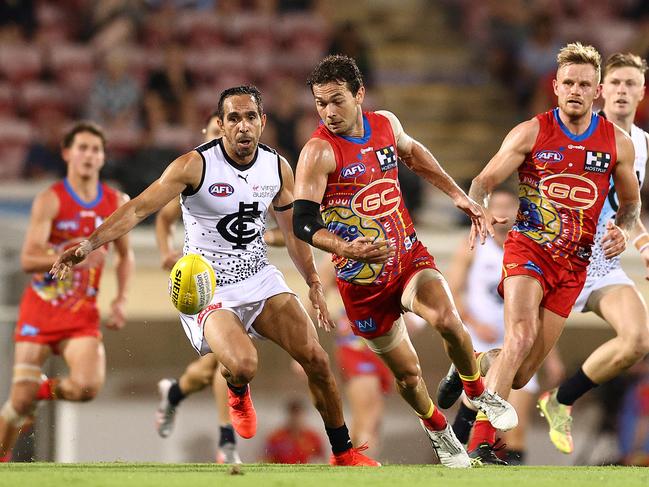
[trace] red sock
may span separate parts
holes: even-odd
[[[53,400],[57,399],[55,390],[57,385],[59,381],[58,379],[50,379],[48,378],[40,384],[37,394],[36,399],[39,400]]]
[[[12,456],[11,452],[9,453],[8,453],[4,456],[0,457],[0,463],[7,463],[11,461]]]
[[[483,393],[485,389],[483,380],[478,371],[474,376],[465,376],[460,373],[460,377],[462,381],[464,390],[466,394],[469,398],[474,398],[479,396]]]
[[[474,424],[473,431],[467,450],[470,451],[474,450],[482,443],[488,443],[493,446],[496,436],[496,430],[481,412],[479,413]]]
[[[424,416],[419,415],[424,424],[429,430],[434,431],[440,431],[446,428],[447,424],[447,421],[445,417],[438,408],[436,408],[431,399],[431,407],[428,413]]]

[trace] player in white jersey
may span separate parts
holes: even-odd
[[[459,247],[452,261],[447,277],[448,282],[459,312],[471,336],[474,348],[479,353],[502,347],[504,336],[504,300],[497,292],[504,253],[504,242],[516,216],[519,204],[518,193],[506,187],[498,187],[492,192],[489,202],[489,208],[494,216],[508,219],[508,223],[494,227],[494,237],[488,237],[484,245],[472,251],[468,241]],[[529,424],[530,414],[536,395],[540,391],[536,373],[527,385],[521,389],[512,391],[508,400],[516,409],[519,419],[518,426],[502,435],[506,445],[506,461],[510,464],[524,464],[526,431]],[[453,424],[453,428],[459,440],[464,444],[468,443],[471,428],[476,418],[477,412],[464,397]],[[554,370],[561,365],[557,354],[552,352],[545,362],[552,364]],[[478,357],[479,363],[484,359],[481,353]]]
[[[601,246],[601,237],[615,217],[617,209],[615,190],[611,182],[608,198],[601,212],[585,285],[573,309],[582,312],[593,311],[611,325],[617,336],[603,344],[588,357],[580,369],[557,388],[544,393],[539,399],[538,406],[549,425],[550,437],[556,448],[565,453],[571,453],[574,448],[571,432],[571,408],[575,401],[591,389],[613,378],[642,359],[649,351],[649,318],[646,304],[633,282],[620,267],[620,258],[606,259]],[[605,103],[603,111],[606,118],[619,126],[631,136],[635,152],[635,170],[641,186],[644,179],[648,153],[649,135],[633,124],[637,106],[644,96],[646,63],[638,55],[617,53],[608,58],[604,70],[602,95]],[[641,255],[649,277],[649,234],[639,219],[631,238]]]
[[[204,144],[173,161],[158,179],[132,201],[114,213],[85,241],[63,253],[52,268],[53,275],[60,278],[66,276],[71,266],[83,260],[90,251],[126,233],[145,218],[182,194],[182,208],[185,231],[184,253],[198,253],[211,262],[217,277],[217,288],[212,303],[197,315],[181,315],[182,325],[192,345],[200,354],[215,353],[228,386],[230,417],[235,431],[244,438],[251,438],[256,432],[257,423],[248,385],[256,373],[258,358],[256,349],[249,334],[265,337],[281,346],[301,365],[307,375],[312,398],[323,419],[333,452],[331,463],[335,465],[355,465],[376,466],[380,464],[360,453],[364,448],[353,448],[344,420],[340,395],[329,364],[328,356],[319,343],[315,328],[297,298],[287,286],[281,273],[268,262],[263,237],[266,213],[271,205],[275,208],[279,227],[283,231],[290,256],[309,286],[309,297],[318,314],[318,323],[328,330],[332,326],[312,254],[308,245],[295,238],[292,230],[293,174],[286,160],[271,149],[258,143],[266,121],[259,91],[253,86],[239,86],[223,91],[218,102],[218,118],[223,137]]]
[[[156,413],[156,430],[161,437],[165,438],[171,435],[178,406],[185,398],[210,386],[212,390],[217,407],[219,423],[219,440],[216,460],[220,463],[242,463],[236,448],[236,436],[230,422],[226,381],[218,370],[218,362],[213,354],[206,354],[192,361],[178,378],[164,378],[158,382],[160,401]],[[155,224],[156,238],[161,255],[161,267],[169,272],[182,253],[175,249],[173,236],[175,223],[181,218],[180,198],[171,201],[158,212]],[[205,143],[223,136],[218,124],[218,113],[215,109],[208,117],[203,131]]]

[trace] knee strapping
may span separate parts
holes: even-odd
[[[29,414],[21,415],[16,411],[9,399],[3,406],[0,410],[0,416],[10,425],[17,428],[20,428],[29,420],[30,416]]]
[[[12,383],[27,382],[40,383],[42,379],[42,374],[40,366],[22,363],[14,364],[13,371],[13,376]]]

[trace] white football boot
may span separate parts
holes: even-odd
[[[156,413],[156,428],[160,437],[166,438],[172,433],[175,418],[176,406],[171,404],[168,398],[169,389],[177,380],[165,378],[158,382],[158,389],[160,397],[160,401]]]
[[[518,424],[518,416],[513,406],[497,394],[485,389],[483,393],[479,396],[474,398],[468,398],[472,405],[487,416],[487,418],[493,427],[501,431],[507,431],[515,428]]]
[[[471,467],[471,460],[464,448],[457,438],[449,423],[444,430],[438,431],[431,431],[425,426],[422,420],[420,420],[421,426],[427,434],[434,450],[441,464],[449,468],[467,468]]]

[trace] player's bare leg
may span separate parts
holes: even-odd
[[[256,432],[257,423],[256,414],[251,398],[249,384],[256,374],[258,363],[258,357],[256,349],[238,317],[233,313],[227,310],[216,310],[206,318],[204,328],[204,336],[220,366],[221,373],[227,382],[227,389],[230,420],[236,432],[244,438],[251,438]]]
[[[642,359],[649,351],[649,319],[645,302],[635,287],[629,286],[610,286],[595,293],[591,298],[597,298],[591,309],[613,327],[617,336],[598,347],[586,360],[583,365],[584,372],[594,383],[601,384],[615,377]]]
[[[604,319],[616,332],[617,336],[598,347],[586,360],[580,369],[557,389],[544,393],[539,399],[538,406],[549,425],[551,442],[563,453],[571,453],[574,447],[571,431],[572,418],[571,409],[576,400],[594,387],[613,378],[643,358],[649,351],[649,321],[645,302],[635,287],[627,285],[613,285],[601,289],[593,293],[588,301],[588,308]]]
[[[367,443],[370,447],[369,451],[375,455],[380,451],[379,432],[385,405],[380,380],[376,375],[361,375],[350,378],[346,386],[345,392],[351,411],[350,433],[353,443],[357,445]]]
[[[41,374],[41,368],[50,353],[49,347],[44,345],[26,342],[18,342],[15,346],[13,375],[10,396],[0,410],[0,458],[8,458],[18,437],[21,429],[31,417],[35,409]]]
[[[470,401],[489,418],[490,422],[498,429],[507,430],[516,426],[517,422],[516,411],[505,401],[485,388],[475,357],[471,338],[461,321],[452,299],[449,287],[439,272],[432,269],[426,269],[415,274],[405,288],[402,298],[402,306],[420,316],[433,326],[440,334],[444,340],[444,344],[448,354],[459,373],[466,394]]]
[[[97,337],[81,337],[65,340],[61,345],[61,354],[69,368],[69,375],[59,380],[54,390],[57,399],[62,399],[72,401],[88,401],[94,399],[103,386],[105,379],[105,352],[103,342]]]
[[[286,351],[298,362],[305,372],[314,405],[321,415],[334,455],[331,462],[336,465],[355,465],[376,466],[381,465],[359,452],[365,449],[353,448],[344,419],[341,397],[331,369],[328,355],[320,345],[315,327],[303,307],[293,294],[283,293],[267,299],[263,310],[256,320],[254,326],[257,333],[273,341]]]

